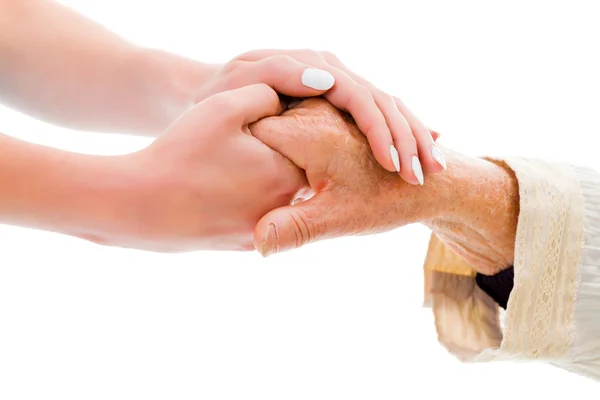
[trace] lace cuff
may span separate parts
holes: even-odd
[[[516,158],[503,160],[514,170],[519,183],[520,209],[516,241],[514,271],[514,287],[501,325],[498,307],[475,283],[474,271],[440,242],[436,237],[432,236],[425,264],[426,300],[434,312],[439,341],[450,351],[463,361],[484,361],[504,359],[543,360],[578,373],[600,379],[600,255],[600,175],[591,170],[574,168],[570,166]]]

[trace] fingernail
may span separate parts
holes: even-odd
[[[277,252],[278,239],[278,235],[276,226],[274,223],[270,223],[265,234],[263,238],[261,254],[262,253],[263,257],[267,257],[273,253]]]
[[[399,155],[398,153],[394,146],[395,145],[390,145],[390,154],[393,164],[397,173],[398,171],[399,173],[400,169]]]
[[[422,170],[421,164],[418,157],[413,155],[411,164],[413,172],[413,173],[421,185],[425,184],[424,183],[423,171]]]
[[[327,71],[315,68],[307,68],[304,72],[302,76],[302,83],[306,86],[313,89],[318,90],[329,90],[335,84],[335,79],[333,75]]]
[[[433,143],[431,147],[431,152],[432,156],[436,162],[437,162],[445,169],[443,170],[447,169],[445,158],[442,151],[437,147],[435,143]]]

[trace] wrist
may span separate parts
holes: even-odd
[[[430,214],[430,218],[420,220],[433,231],[442,241],[479,271],[487,275],[492,275],[512,265],[514,260],[514,250],[519,211],[519,193],[518,182],[513,171],[503,162],[464,156],[450,153],[447,172],[439,174],[438,185],[431,188],[430,196],[438,196],[441,200],[438,209]]]
[[[477,189],[481,187],[482,180],[488,174],[491,165],[488,161],[477,158],[465,156],[459,153],[443,148],[447,165],[447,169],[439,173],[426,175],[424,185],[420,186],[408,184],[400,180],[395,180],[395,185],[389,193],[393,203],[400,213],[399,220],[403,221],[418,222],[430,226],[440,219],[459,218],[468,211],[468,201],[477,195]]]
[[[463,156],[455,153],[451,155],[447,174],[440,174],[437,184],[432,187],[430,191],[437,193],[441,200],[440,205],[434,217],[424,223],[433,225],[437,222],[450,220],[463,221],[467,224],[474,226],[488,223],[486,218],[496,218],[500,216],[516,221],[519,209],[519,201],[518,182],[514,173],[504,162],[480,158]]]
[[[56,185],[56,207],[65,217],[55,222],[57,231],[97,243],[121,246],[127,244],[127,239],[138,234],[140,209],[140,198],[144,198],[140,192],[142,175],[129,161],[129,155],[113,156],[94,156],[78,154],[71,154],[68,161],[58,169],[65,169],[58,179],[60,183]],[[69,174],[68,170],[78,172]]]
[[[201,87],[218,69],[218,65],[204,63],[163,51],[154,49],[142,48],[135,52],[133,65],[137,75],[141,80],[140,84],[145,94],[144,98],[154,100],[158,103],[153,108],[155,112],[147,117],[152,122],[148,132],[154,136],[162,134],[167,127],[183,113],[194,105],[196,96]]]

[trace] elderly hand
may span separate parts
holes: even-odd
[[[412,184],[423,184],[423,171],[433,173],[442,171],[446,166],[442,150],[435,145],[434,140],[439,134],[430,131],[407,109],[401,101],[380,90],[364,79],[348,70],[335,56],[329,53],[306,50],[257,50],[240,55],[228,63],[221,66],[216,66],[213,73],[200,88],[197,97],[198,101],[217,93],[257,83],[266,83],[275,89],[278,93],[296,98],[303,98],[322,95],[338,108],[351,114],[362,132],[366,135],[377,161],[388,171],[399,172],[402,178]]]
[[[253,135],[288,158],[305,171],[314,196],[307,200],[274,210],[263,217],[255,228],[255,246],[264,255],[299,247],[313,241],[341,236],[381,232],[415,222],[422,222],[431,227],[455,249],[482,271],[511,264],[518,207],[518,192],[507,170],[488,161],[448,152],[448,170],[441,174],[434,175],[421,187],[406,184],[396,175],[381,168],[370,153],[367,142],[351,119],[324,100],[309,99],[278,117],[264,119],[250,126]]]

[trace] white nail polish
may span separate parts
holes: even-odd
[[[302,83],[306,86],[313,89],[318,90],[329,90],[335,84],[335,79],[333,75],[327,71],[315,68],[307,68],[304,72],[302,76]]]
[[[399,154],[393,145],[390,145],[390,155],[394,166],[396,170],[396,172],[399,172],[400,170]]]
[[[433,143],[431,147],[431,152],[432,156],[436,162],[437,162],[445,169],[443,170],[447,169],[445,158],[442,151],[437,147],[435,143]]]
[[[413,155],[411,164],[413,172],[413,173],[421,185],[425,184],[424,183],[424,178],[422,169],[421,164],[418,157]]]

